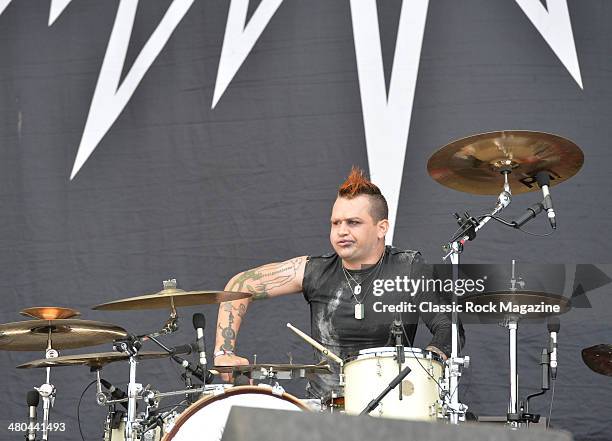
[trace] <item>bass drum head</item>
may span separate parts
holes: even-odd
[[[216,441],[221,439],[232,406],[252,407],[257,408],[303,411],[308,411],[307,406],[294,396],[284,392],[278,395],[272,392],[272,388],[257,386],[240,386],[227,389],[221,394],[205,397],[188,407],[177,419],[172,429],[164,437],[162,441]]]

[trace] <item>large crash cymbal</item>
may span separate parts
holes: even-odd
[[[128,334],[126,330],[116,325],[97,321],[73,319],[60,319],[56,320],[29,320],[4,324],[0,324],[0,350],[21,351],[44,351],[47,347],[50,334],[53,349],[71,349],[102,344],[118,339],[126,338]]]
[[[46,306],[47,307],[35,307],[27,308],[19,312],[21,313],[19,314],[29,317],[46,320],[67,319],[75,317],[80,316],[80,312],[74,309],[62,307]]]
[[[539,319],[551,316],[563,314],[569,311],[571,307],[569,299],[560,295],[536,291],[497,291],[481,293],[458,298],[458,303],[464,307],[463,312],[470,316],[469,306],[475,310],[479,307],[488,309],[481,312],[476,312],[472,313],[485,321],[490,320],[496,321],[511,316],[517,316],[521,319]],[[558,312],[551,311],[554,306]],[[466,305],[469,303],[473,305]]]
[[[430,157],[427,167],[429,175],[439,183],[456,190],[473,194],[496,195],[502,190],[504,182],[503,170],[510,170],[508,178],[512,193],[516,194],[539,190],[534,178],[538,171],[547,171],[550,176],[550,185],[553,186],[568,179],[577,173],[583,165],[584,156],[580,148],[573,142],[557,135],[532,131],[509,130],[478,134],[455,141],[441,148]]]
[[[612,344],[599,344],[582,350],[582,356],[583,360],[588,367],[595,372],[607,376],[612,376]]]
[[[156,293],[122,299],[97,305],[92,308],[98,310],[109,310],[113,311],[122,310],[170,309],[174,307],[180,307],[193,306],[207,304],[216,304],[224,302],[242,299],[251,297],[251,293],[220,291],[186,291],[176,288],[167,288]]]
[[[118,361],[124,361],[130,359],[128,354],[116,352],[101,352],[103,353],[80,354],[70,355],[47,359],[40,359],[21,364],[16,367],[20,369],[53,367],[64,366],[88,366],[92,368],[100,368],[110,363]],[[168,352],[144,351],[140,351],[136,358],[139,360],[156,359],[169,357]]]

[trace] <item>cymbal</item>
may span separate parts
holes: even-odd
[[[33,307],[24,309],[19,313],[25,316],[34,318],[47,320],[66,319],[72,318],[81,315],[77,310],[71,308],[57,307],[48,306],[46,307]]]
[[[113,311],[122,310],[170,309],[174,306],[179,307],[191,306],[207,304],[216,304],[224,302],[242,299],[251,297],[250,293],[222,291],[186,291],[176,288],[167,288],[156,293],[122,299],[97,305],[91,308],[97,310],[109,310]]]
[[[128,360],[130,355],[117,352],[101,352],[103,353],[80,354],[70,355],[47,359],[40,359],[21,364],[16,367],[20,369],[39,368],[65,366],[76,366],[80,365],[95,368],[100,368],[112,362]],[[135,357],[139,360],[156,359],[169,357],[168,352],[142,351]]]
[[[455,141],[441,148],[430,157],[427,167],[429,175],[440,184],[456,190],[473,194],[488,195],[498,195],[503,188],[504,177],[501,172],[505,169],[512,171],[507,176],[513,194],[524,193],[539,190],[534,177],[538,171],[549,171],[551,187],[573,177],[582,167],[584,160],[583,152],[574,142],[557,135],[533,131],[511,130],[478,134]]]
[[[495,320],[510,316],[519,316],[520,319],[533,319],[544,318],[550,316],[563,314],[569,311],[571,307],[569,299],[559,295],[545,292],[531,291],[497,291],[481,293],[458,298],[458,303],[464,306],[464,312],[466,312],[467,307],[466,303],[472,303],[472,305],[487,306],[492,305],[496,310],[489,312],[471,312],[467,311],[467,314],[475,314],[482,318]],[[558,312],[552,312],[550,308],[555,306],[558,307]]]
[[[612,344],[599,344],[582,350],[582,358],[586,365],[592,370],[597,373],[608,376],[612,376]]]
[[[211,368],[219,373],[249,373],[255,371],[264,369],[269,371],[282,372],[293,372],[303,370],[308,373],[332,373],[329,364],[318,364],[314,365],[310,364],[268,364],[256,363],[258,364],[253,364],[230,366],[215,366]]]
[[[29,320],[4,324],[0,324],[0,350],[23,351],[44,351],[47,347],[49,332],[51,332],[51,341],[53,349],[71,349],[97,345],[128,337],[126,330],[116,325],[97,321],[73,319],[59,319],[57,320]]]

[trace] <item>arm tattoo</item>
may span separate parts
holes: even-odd
[[[269,264],[252,270],[245,271],[236,278],[230,289],[233,291],[242,291],[245,289],[252,294],[252,299],[255,300],[265,299],[270,295],[269,290],[283,286],[295,279],[300,263],[300,259],[296,258],[286,262]]]
[[[223,328],[220,324],[219,327],[221,330],[221,334],[223,338],[223,343],[221,346],[222,350],[230,351],[234,351],[234,344],[231,342],[235,341],[236,333],[232,327],[234,320],[234,316],[230,309],[229,314],[227,327]],[[230,306],[231,309],[231,303]]]
[[[233,306],[232,302],[224,302],[222,305],[222,309],[227,312],[231,314],[233,310],[234,311],[237,311],[238,317],[243,318],[246,313],[246,305],[241,303],[238,307]]]

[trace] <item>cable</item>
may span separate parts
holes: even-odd
[[[556,379],[551,379],[552,383],[551,398],[549,412],[548,418],[546,424],[546,429],[548,429],[550,425],[550,421],[552,413],[553,404],[554,400],[554,395],[555,389]]]
[[[521,228],[517,228],[520,229],[518,230],[524,233],[532,236],[541,237],[547,237],[551,235],[555,232],[555,230],[551,230],[549,233],[545,234],[539,234],[527,231]]]
[[[85,439],[82,431],[80,419],[80,408],[82,400],[86,392],[91,386],[97,382],[97,380],[93,380],[86,386],[81,395],[78,402],[77,407],[77,418],[78,426],[80,434],[82,440],[85,441]]]
[[[555,230],[551,230],[548,234],[539,234],[528,231],[520,227],[516,228],[514,223],[506,220],[501,217],[494,215],[489,214],[485,214],[480,216],[477,218],[479,222],[484,218],[488,217],[496,221],[501,223],[506,226],[516,229],[526,234],[538,237],[547,237],[553,234]]]
[[[422,364],[414,351],[414,349],[412,346],[409,348],[412,353],[414,358],[418,363],[426,374],[435,382],[438,387],[438,388],[442,389],[442,387],[435,377],[430,373],[428,369],[424,366]],[[409,342],[411,341],[408,336],[403,323],[401,325],[403,333],[406,338],[406,341]]]

